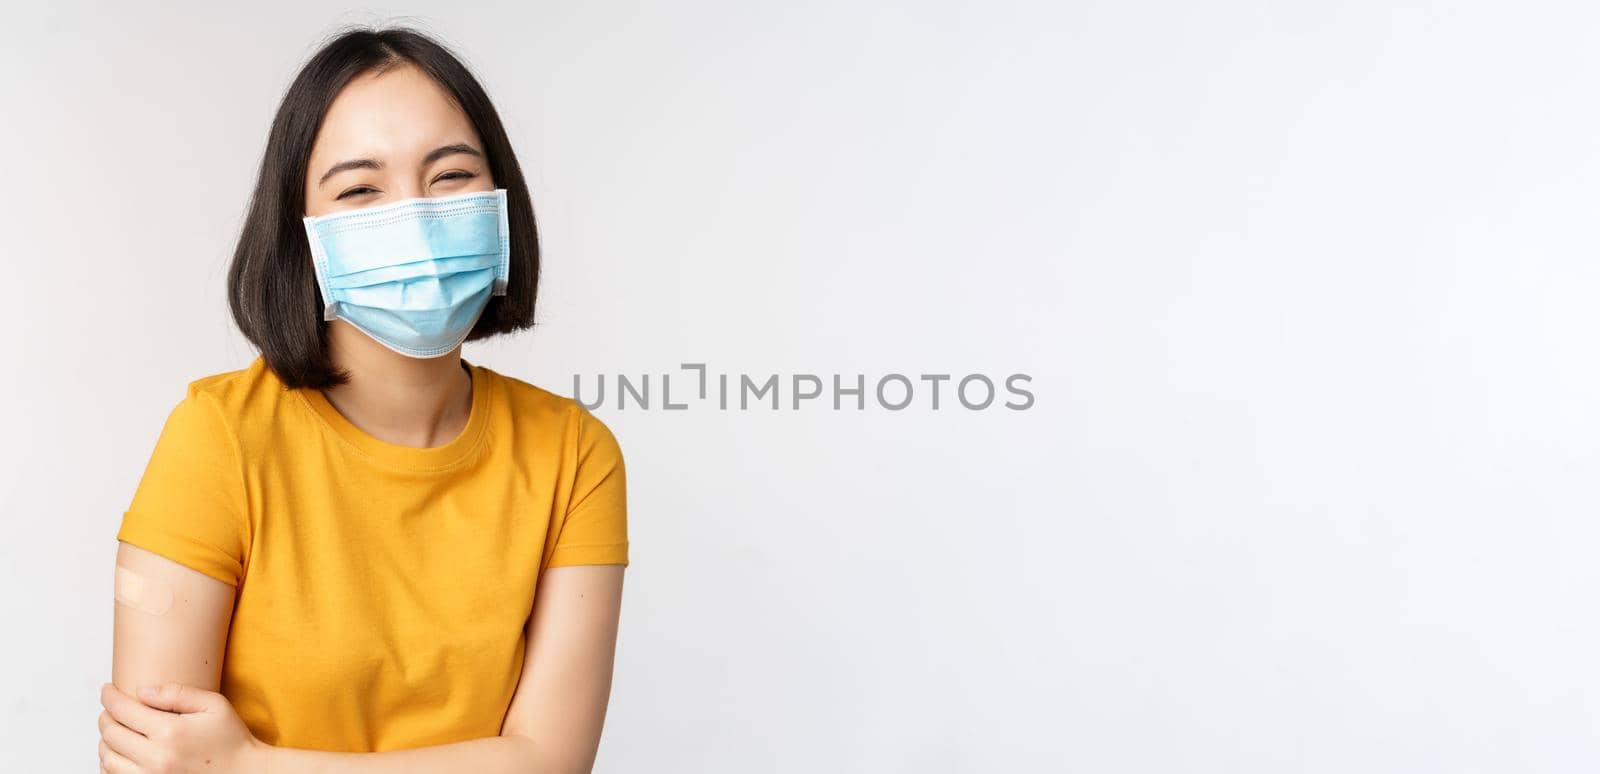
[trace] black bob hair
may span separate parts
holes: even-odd
[[[327,328],[303,222],[307,168],[315,139],[329,105],[346,84],[359,75],[411,64],[426,73],[456,100],[480,138],[494,185],[506,189],[510,238],[509,288],[504,296],[492,296],[466,340],[473,340],[532,327],[540,264],[536,225],[530,195],[502,122],[482,86],[453,52],[427,35],[409,27],[355,27],[336,34],[305,63],[286,92],[271,125],[259,174],[227,277],[231,313],[244,336],[260,350],[268,366],[287,387],[328,387],[346,382],[349,375],[333,366],[327,351]]]

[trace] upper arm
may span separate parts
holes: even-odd
[[[502,727],[502,735],[518,735],[532,740],[539,756],[561,771],[590,771],[595,758],[609,699],[620,612],[624,567],[621,563],[552,567],[543,573],[526,631],[527,641],[523,670]]]
[[[587,411],[578,408],[573,416],[576,434],[571,450],[573,470],[560,519],[552,524],[551,548],[547,555],[526,629],[526,649],[521,676],[502,726],[502,735],[515,735],[533,740],[537,756],[553,770],[588,772],[595,760],[610,693],[620,614],[623,577],[628,561],[626,476],[619,442],[607,426]]]
[[[113,585],[119,577],[149,591],[161,604],[147,610],[119,600],[114,606],[113,683],[131,695],[142,685],[173,681],[214,691],[219,687],[222,662],[237,586],[241,581],[251,539],[240,456],[234,436],[215,400],[192,389],[170,412],[116,535],[119,541]]]
[[[128,604],[125,588],[114,606],[112,683],[130,696],[143,686],[173,681],[214,691],[219,689],[222,662],[236,588],[157,554],[126,543],[119,543],[116,565],[141,585],[146,604]]]

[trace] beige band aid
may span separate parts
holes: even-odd
[[[118,565],[115,572],[115,598],[117,602],[153,615],[162,615],[170,609],[173,599],[172,586],[162,579],[147,577],[122,566]]]

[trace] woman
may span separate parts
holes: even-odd
[[[348,31],[318,50],[293,81],[273,121],[257,186],[227,280],[234,319],[261,354],[248,367],[195,380],[169,416],[118,533],[113,681],[102,688],[102,771],[491,772],[588,771],[593,765],[609,694],[627,548],[624,469],[619,446],[607,427],[573,401],[460,358],[461,342],[532,326],[539,266],[535,222],[524,180],[497,113],[473,75],[447,50],[418,32],[402,29]]]

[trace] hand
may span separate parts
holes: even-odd
[[[228,700],[219,693],[174,683],[142,688],[138,700],[106,682],[101,691],[102,712],[99,719],[101,771],[110,774],[189,774],[193,772],[250,772],[260,770],[261,759],[270,747],[253,737]]]

